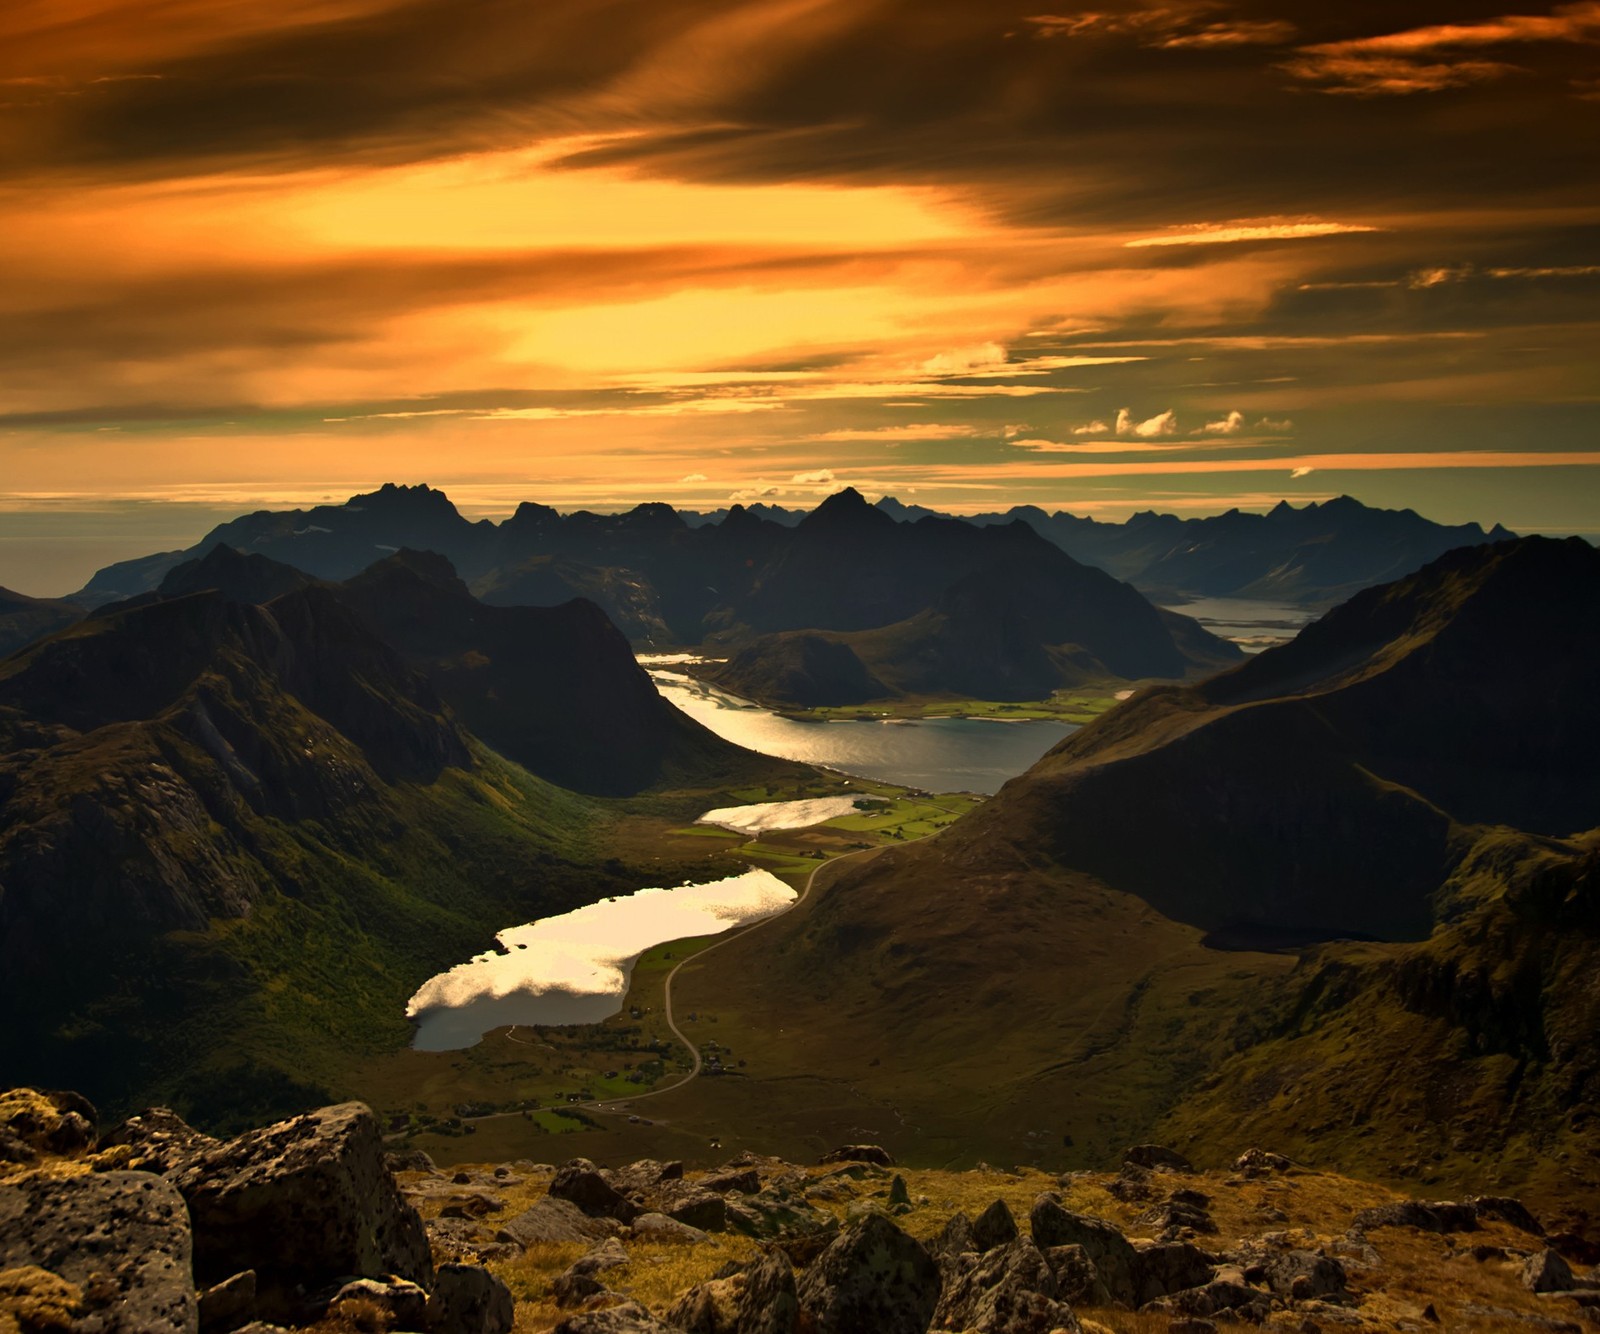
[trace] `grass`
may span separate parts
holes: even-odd
[[[1084,726],[1116,705],[1118,694],[1132,688],[1123,683],[1085,690],[1059,690],[1047,699],[1025,702],[984,700],[938,695],[914,695],[847,706],[780,709],[781,716],[802,721],[881,721],[888,719],[968,718],[1019,721],[1051,720]]]

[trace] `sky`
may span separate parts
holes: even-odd
[[[699,510],[752,500],[803,507],[842,485],[962,513],[1033,503],[1114,520],[1145,508],[1194,514],[1337,496],[1528,531],[1600,531],[1600,0],[1563,4],[1178,0],[1154,4],[981,0],[8,0],[0,25],[0,583],[33,594],[68,592],[108,560],[191,542],[243,510],[337,500],[385,481],[434,483],[471,516],[506,514],[521,500],[610,510],[656,499]]]

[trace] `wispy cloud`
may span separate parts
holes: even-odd
[[[1374,36],[1302,47],[1283,67],[1292,75],[1327,93],[1361,96],[1391,96],[1436,92],[1501,78],[1518,71],[1519,66],[1504,60],[1463,58],[1459,52],[1538,43],[1590,43],[1600,40],[1600,2],[1588,1],[1560,6],[1548,15],[1509,15],[1474,23],[1436,24]]]
[[[1224,7],[1216,3],[1194,3],[1117,12],[1088,11],[1070,15],[1040,14],[1026,20],[1038,37],[1049,38],[1087,39],[1111,37],[1131,37],[1144,46],[1163,49],[1212,48],[1283,45],[1293,39],[1298,29],[1291,21],[1274,19],[1223,19],[1207,18]]]
[[[1381,229],[1372,226],[1315,219],[1256,219],[1227,222],[1191,224],[1170,233],[1141,237],[1123,242],[1127,248],[1140,248],[1227,244],[1244,242],[1312,239],[1330,236],[1374,232]]]

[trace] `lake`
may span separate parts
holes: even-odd
[[[753,869],[744,874],[713,882],[668,888],[646,888],[629,895],[602,900],[567,913],[502,930],[496,936],[499,946],[430,979],[413,995],[405,1013],[418,1024],[411,1046],[422,1051],[460,1050],[475,1045],[488,1030],[509,1025],[562,1025],[598,1023],[620,1011],[635,962],[649,947],[670,941],[715,934],[780,913],[796,900],[795,891],[768,871]]]
[[[675,664],[645,656],[640,659],[664,697],[718,735],[748,749],[876,780],[929,791],[992,794],[1006,781],[1024,771],[1077,727],[1052,721],[1007,722],[976,719],[939,719],[860,722],[805,722],[786,718],[670,668]]]
[[[1219,637],[1233,641],[1246,652],[1255,653],[1294,638],[1303,627],[1318,616],[1320,612],[1290,603],[1226,597],[1194,598],[1166,609],[1191,617]]]

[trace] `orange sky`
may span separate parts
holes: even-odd
[[[1600,4],[1239,3],[1118,4],[1044,10],[983,0],[272,0],[20,0],[0,15],[0,583],[16,579],[16,543],[84,544],[50,568],[57,583],[116,541],[188,540],[236,509],[337,496],[387,480],[434,482],[476,512],[498,513],[522,499],[609,507],[657,497],[700,509],[756,497],[798,505],[843,482],[957,510],[1031,501],[1113,516],[1149,506],[1192,510],[1348,493],[1436,515],[1557,531],[1600,530],[1598,433]]]

